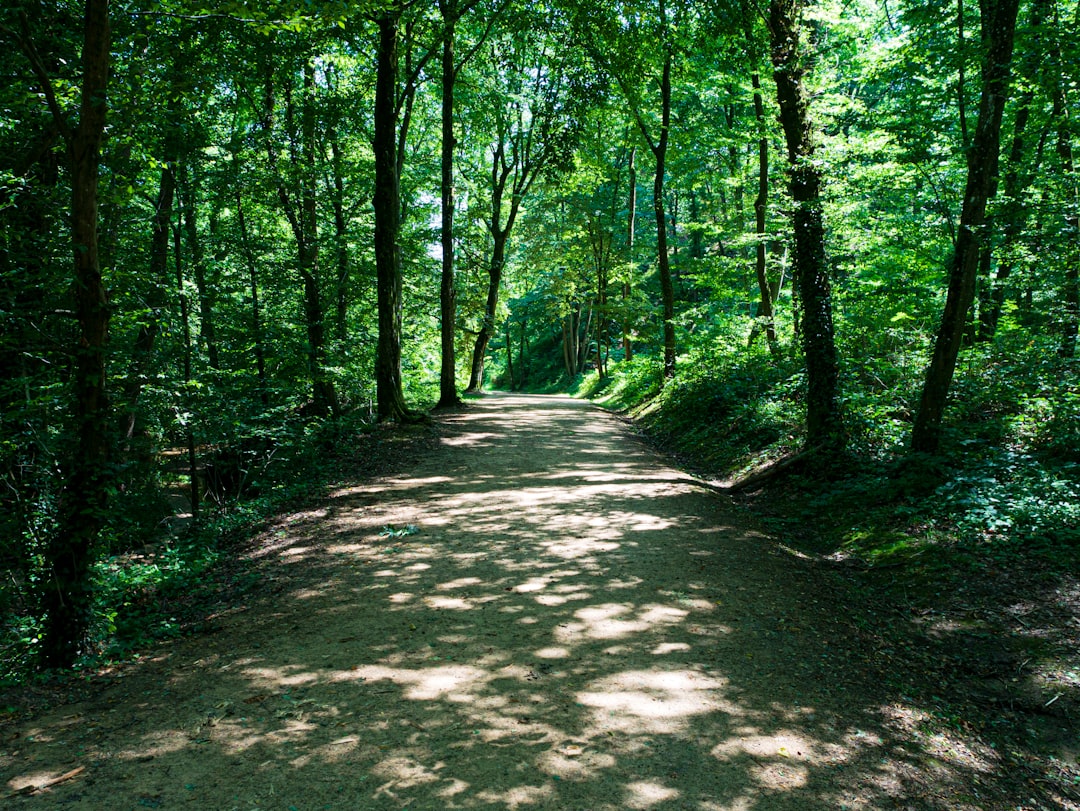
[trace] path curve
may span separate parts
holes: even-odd
[[[224,619],[216,633],[165,646],[81,704],[67,705],[26,723],[0,752],[0,784],[13,794],[66,776],[46,791],[10,796],[12,808],[352,809],[362,811],[442,811],[446,809],[718,811],[931,808],[922,754],[905,746],[903,709],[863,674],[837,581],[741,525],[729,503],[649,450],[613,416],[573,398],[496,394],[441,419],[439,446],[406,473],[335,491],[321,508],[283,518],[252,555],[270,585],[246,610]],[[941,785],[961,779],[959,770],[937,763]]]

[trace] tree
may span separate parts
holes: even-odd
[[[981,0],[981,34],[984,46],[981,75],[982,83],[978,121],[967,157],[968,172],[955,248],[950,266],[947,296],[930,363],[928,367],[912,434],[911,447],[914,452],[935,453],[940,445],[943,413],[965,330],[967,314],[973,301],[981,251],[986,237],[984,229],[987,202],[996,189],[1001,125],[1008,88],[1018,5],[1018,0]]]
[[[484,29],[471,48],[460,61],[455,61],[455,33],[458,22],[480,1],[458,2],[454,0],[438,0],[444,28],[441,71],[442,87],[441,190],[441,217],[440,335],[441,339],[440,393],[438,407],[449,407],[461,403],[457,390],[455,337],[457,312],[455,276],[454,195],[454,152],[457,142],[454,133],[454,94],[457,75],[482,46],[496,21],[508,4],[506,0],[490,14]]]
[[[838,369],[832,314],[831,283],[826,257],[821,195],[822,172],[814,157],[813,130],[804,78],[805,70],[800,46],[798,21],[802,6],[801,0],[771,0],[767,21],[781,123],[787,144],[790,190],[793,203],[792,221],[794,233],[794,272],[803,308],[802,338],[807,374],[807,445],[837,451],[846,444],[846,436],[837,395]]]
[[[598,9],[607,17],[598,19],[595,13],[582,13],[577,25],[591,56],[617,83],[627,102],[631,116],[654,158],[653,209],[656,226],[656,252],[661,291],[664,357],[663,378],[667,381],[675,376],[676,342],[674,319],[675,297],[668,243],[668,226],[665,205],[665,174],[672,123],[672,74],[676,53],[675,34],[685,21],[686,11],[680,3],[676,14],[669,14],[667,0],[659,0],[656,6],[634,7],[623,13],[613,9]],[[641,69],[641,53],[648,53],[660,75],[653,77],[657,87],[648,89],[655,93],[651,111],[636,78]]]
[[[112,472],[110,468],[110,402],[106,387],[105,354],[109,331],[109,304],[99,259],[98,200],[100,151],[106,122],[110,55],[110,25],[107,0],[86,0],[83,23],[82,70],[78,122],[72,127],[45,67],[37,52],[25,14],[17,37],[35,75],[66,148],[72,190],[71,213],[71,237],[74,248],[73,273],[78,339],[71,351],[73,360],[73,413],[78,445],[67,462],[57,526],[46,551],[48,574],[41,596],[44,618],[40,657],[45,668],[70,667],[78,656],[90,624],[92,592],[88,578],[97,539],[105,520]]]
[[[473,344],[468,392],[482,389],[487,346],[495,330],[499,293],[506,264],[508,241],[526,196],[539,176],[567,168],[573,160],[573,147],[581,126],[581,112],[592,89],[580,64],[575,65],[550,27],[553,20],[518,20],[519,27],[492,46],[488,63],[490,88],[497,94],[491,101],[493,140],[490,150],[490,206],[486,226],[491,239],[487,289],[482,322]]]

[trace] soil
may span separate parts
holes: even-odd
[[[436,443],[395,474],[342,487],[315,507],[279,518],[245,553],[263,583],[198,636],[165,644],[0,727],[0,796],[11,809],[342,809],[380,811],[463,809],[760,811],[766,809],[1076,809],[1078,683],[1046,679],[1047,643],[958,612],[881,604],[853,572],[799,553],[759,531],[731,498],[668,463],[612,416],[586,403],[563,397],[491,395],[438,419]],[[1076,626],[1076,595],[1060,585],[1055,623]],[[1017,601],[1015,630],[1039,624]]]

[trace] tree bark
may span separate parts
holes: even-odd
[[[148,272],[150,283],[146,304],[149,311],[136,336],[131,366],[123,394],[124,412],[121,425],[121,432],[125,441],[129,446],[136,433],[138,401],[152,360],[154,346],[159,332],[161,315],[166,303],[165,284],[167,280],[169,251],[171,239],[171,223],[175,185],[175,163],[171,155],[161,172],[159,190],[155,203],[151,226],[151,239]]]
[[[1067,196],[1065,202],[1065,243],[1062,251],[1065,267],[1065,277],[1062,288],[1063,309],[1058,354],[1065,359],[1075,357],[1080,326],[1080,186],[1076,174],[1072,140],[1073,136],[1066,96],[1067,82],[1060,41],[1055,39],[1050,55],[1050,69],[1054,73],[1049,78],[1056,131],[1055,148],[1059,159]],[[1055,31],[1068,30],[1059,23],[1055,6]],[[1080,21],[1080,8],[1075,13]],[[1073,32],[1078,27],[1074,23]]]
[[[206,278],[206,265],[204,248],[198,233],[197,214],[197,192],[196,183],[190,177],[189,169],[185,163],[181,163],[179,171],[183,208],[183,218],[186,240],[191,258],[191,266],[198,296],[200,336],[206,348],[209,366],[213,369],[220,369],[221,365],[216,338],[211,295]]]
[[[456,352],[455,347],[456,301],[455,266],[453,161],[456,142],[453,125],[455,72],[454,59],[454,47],[455,27],[452,8],[443,6],[446,29],[443,41],[442,74],[441,199],[442,228],[441,233],[440,326],[441,355],[439,407],[449,407],[460,403],[456,381]]]
[[[777,350],[777,338],[773,310],[773,296],[767,273],[767,257],[766,230],[769,178],[768,141],[760,75],[755,69],[752,75],[753,98],[755,114],[759,134],[758,143],[758,192],[754,202],[755,220],[755,229],[757,238],[755,254],[755,271],[760,297],[757,314],[760,321],[754,325],[750,338],[751,343],[759,332],[762,321],[770,350],[775,354]]]
[[[375,222],[374,239],[377,283],[378,337],[376,361],[377,416],[380,421],[409,419],[411,414],[405,402],[401,371],[402,305],[402,282],[401,251],[399,243],[401,203],[397,148],[397,77],[400,6],[380,12],[378,19],[379,42],[377,58],[373,145],[375,161],[375,190],[373,205]]]
[[[74,247],[74,284],[79,337],[73,352],[74,419],[78,446],[66,465],[65,481],[60,498],[57,529],[50,539],[46,553],[47,572],[42,593],[43,620],[40,662],[46,668],[65,668],[73,665],[83,646],[91,620],[92,591],[89,576],[98,537],[105,520],[110,482],[109,399],[106,388],[105,353],[109,327],[109,305],[99,260],[98,231],[98,195],[100,151],[106,121],[110,47],[109,0],[85,0],[82,77],[79,122],[73,131],[64,122],[50,81],[41,68],[39,77],[67,143],[72,182],[72,240]],[[40,67],[27,33],[25,45],[29,55]]]
[[[301,116],[301,170],[300,230],[297,234],[298,268],[304,290],[305,318],[308,342],[308,363],[313,392],[313,413],[321,417],[339,411],[335,387],[326,370],[326,348],[324,316],[319,286],[319,267],[318,224],[316,200],[316,167],[315,74],[313,60],[307,59],[303,69],[303,83],[304,95]]]
[[[632,341],[630,316],[631,277],[634,267],[634,245],[637,193],[637,174],[635,162],[636,154],[636,147],[631,147],[628,164],[629,184],[629,191],[627,221],[627,250],[626,267],[622,293],[623,313],[623,340],[624,357],[627,362],[632,359]]]
[[[494,228],[492,253],[488,271],[488,285],[483,322],[475,340],[471,358],[470,377],[467,391],[471,393],[482,391],[484,379],[484,364],[488,345],[495,328],[495,321],[501,280],[505,265],[505,251],[509,233],[509,227],[504,229]]]
[[[794,271],[803,310],[801,333],[807,373],[807,445],[837,451],[846,444],[846,436],[837,396],[838,368],[832,317],[831,286],[825,252],[825,235],[820,196],[821,171],[815,160],[808,95],[803,80],[805,71],[801,61],[798,25],[801,0],[772,0],[769,9],[769,26],[772,61],[782,124],[787,145],[790,188],[793,201]]]
[[[1018,0],[982,0],[982,38],[985,45],[982,69],[982,87],[978,120],[968,157],[968,175],[954,254],[950,267],[947,297],[931,360],[927,370],[919,408],[914,422],[911,449],[919,453],[936,453],[940,444],[943,415],[965,329],[965,318],[972,304],[981,248],[987,203],[995,188],[997,175],[1001,124],[1008,88]]]
[[[674,289],[668,247],[664,197],[664,177],[666,169],[666,156],[670,129],[671,107],[671,75],[673,56],[669,47],[665,57],[661,83],[662,121],[660,134],[652,150],[655,158],[656,172],[654,179],[653,200],[657,231],[657,253],[662,303],[664,357],[663,368],[663,379],[670,380],[675,376],[676,344],[674,324]]]

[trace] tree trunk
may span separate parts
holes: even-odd
[[[753,97],[755,113],[759,133],[758,146],[758,192],[754,202],[756,241],[755,273],[760,296],[757,314],[759,320],[751,330],[750,344],[760,331],[760,327],[763,322],[768,346],[774,355],[778,351],[773,309],[774,298],[767,274],[767,257],[766,230],[769,178],[768,143],[761,83],[759,71],[755,70],[752,75]]]
[[[171,238],[171,222],[175,184],[175,164],[170,157],[161,173],[159,188],[151,224],[151,239],[148,270],[150,285],[146,300],[146,304],[149,311],[137,334],[128,378],[124,388],[123,399],[125,412],[122,419],[121,430],[128,452],[136,433],[138,401],[151,364],[155,342],[160,329],[160,319],[167,302],[164,285],[167,280],[169,251]]]
[[[986,46],[982,69],[982,87],[978,121],[968,156],[968,175],[954,254],[951,264],[947,297],[931,360],[927,370],[919,408],[914,423],[911,449],[916,452],[935,453],[939,447],[944,409],[964,334],[966,316],[972,304],[982,242],[987,203],[995,188],[997,172],[1001,123],[1008,87],[1018,0],[982,0],[982,39]]]
[[[668,248],[664,198],[664,176],[671,115],[671,74],[673,57],[669,46],[665,59],[661,83],[662,119],[661,132],[652,150],[655,158],[656,168],[653,191],[653,200],[657,231],[657,253],[663,313],[663,343],[664,347],[663,380],[670,380],[675,376],[676,348],[674,321],[674,290]]]
[[[183,207],[183,216],[186,240],[191,259],[191,266],[198,296],[200,325],[200,336],[206,348],[209,366],[215,370],[221,368],[215,331],[211,295],[206,276],[205,250],[198,233],[197,214],[197,192],[196,183],[191,179],[187,163],[180,163],[180,183]]]
[[[377,282],[377,302],[379,330],[376,361],[377,415],[379,420],[403,420],[412,417],[405,403],[401,371],[402,309],[402,275],[399,239],[401,210],[397,150],[397,108],[396,99],[398,52],[399,6],[380,13],[378,18],[379,42],[377,61],[373,143],[375,162],[375,192],[373,202],[375,222],[374,238]]]
[[[484,320],[477,335],[472,353],[470,377],[467,391],[471,393],[481,391],[483,387],[484,365],[488,343],[494,331],[498,299],[502,275],[505,265],[505,251],[510,230],[496,230],[488,274],[488,287],[485,305]]]
[[[837,451],[845,445],[846,437],[837,396],[838,365],[834,339],[831,304],[831,286],[825,252],[825,236],[820,196],[821,172],[815,160],[808,96],[803,81],[804,71],[799,50],[798,18],[801,10],[801,0],[772,0],[768,11],[771,53],[782,125],[787,145],[791,194],[793,200],[794,272],[803,308],[802,335],[808,385],[807,400],[807,445]]]
[[[337,271],[336,276],[335,339],[343,345],[348,336],[348,313],[350,286],[350,259],[348,241],[348,225],[345,207],[344,178],[340,145],[336,129],[332,128],[327,135],[330,143],[333,180],[333,204],[335,232],[335,247]]]
[[[89,572],[95,553],[94,547],[105,520],[111,475],[109,463],[109,400],[106,388],[105,353],[109,324],[109,304],[98,258],[98,194],[100,150],[106,119],[110,45],[108,0],[86,0],[82,57],[82,81],[79,120],[73,131],[64,123],[50,83],[47,92],[67,142],[72,182],[72,240],[74,247],[74,285],[79,338],[73,350],[74,421],[78,444],[67,466],[58,512],[58,528],[48,542],[42,599],[43,619],[40,661],[45,668],[65,668],[73,665],[84,643],[90,625],[92,596]]]
[[[443,43],[442,68],[441,203],[442,224],[441,237],[442,256],[440,294],[440,329],[441,351],[439,408],[460,404],[456,382],[456,353],[455,346],[456,300],[455,268],[453,163],[455,143],[453,121],[455,72],[454,61],[454,24],[445,11],[446,27]]]
[[[517,383],[515,379],[513,360],[513,344],[511,336],[510,323],[508,318],[504,323],[505,338],[507,361],[507,367],[511,391],[517,390]]]
[[[180,224],[173,227],[173,240],[176,286],[180,307],[182,338],[182,376],[185,394],[191,391],[189,384],[193,381],[192,345],[189,303],[184,284]],[[187,447],[191,512],[193,521],[198,523],[200,512],[200,490],[195,439],[192,421],[189,417],[185,425]]]
[[[627,222],[627,250],[626,267],[622,293],[623,305],[623,341],[624,357],[627,362],[632,359],[632,342],[630,316],[631,277],[634,266],[634,245],[637,193],[637,173],[635,163],[636,147],[631,147],[628,166],[629,180],[629,192]]]
[[[1062,309],[1061,336],[1058,353],[1063,358],[1075,357],[1080,324],[1080,184],[1076,175],[1072,142],[1073,133],[1069,118],[1070,106],[1067,102],[1066,67],[1063,61],[1060,41],[1056,39],[1051,50],[1050,68],[1054,73],[1049,78],[1053,107],[1053,115],[1056,126],[1056,149],[1060,162],[1066,196],[1065,203],[1065,243],[1062,251],[1065,267],[1065,277],[1062,290]],[[1069,28],[1060,24],[1055,6],[1055,32],[1063,32]],[[1077,20],[1080,20],[1080,9],[1076,9]],[[1074,23],[1073,32],[1078,29]]]
[[[308,363],[313,392],[312,412],[320,417],[339,411],[335,387],[326,370],[326,346],[323,310],[318,280],[318,225],[316,199],[315,88],[314,63],[308,59],[304,64],[303,79],[304,96],[302,110],[301,140],[301,157],[302,169],[301,184],[300,229],[297,235],[298,267],[304,291],[304,306],[308,345]]]
[[[248,276],[251,301],[251,333],[256,364],[257,381],[260,399],[264,407],[269,405],[269,391],[266,372],[264,339],[259,298],[258,277],[258,267],[248,232],[242,197],[241,184],[237,177],[234,190],[242,253],[248,268]]]

